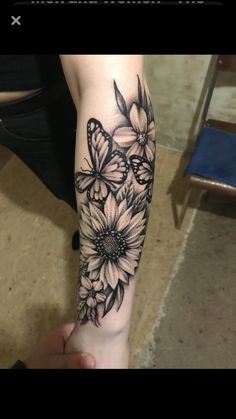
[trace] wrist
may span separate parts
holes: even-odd
[[[66,343],[65,351],[66,353],[83,351],[82,352],[90,352],[96,359],[96,368],[100,369],[107,368],[125,369],[128,368],[129,360],[129,351],[128,334],[127,330],[120,330],[115,332],[114,331],[101,330],[102,328],[97,329],[94,325],[92,332],[87,324],[82,326],[77,324],[73,332]]]

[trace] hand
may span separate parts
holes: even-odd
[[[33,369],[91,369],[95,368],[96,364],[95,358],[91,354],[87,353],[65,353],[65,344],[67,340],[75,326],[73,322],[72,323],[61,326],[52,332],[51,332],[49,336],[43,339],[28,358],[24,362],[28,368]]]
[[[109,333],[101,328],[97,329],[93,326],[90,329],[90,324],[86,327],[77,324],[75,328],[66,343],[65,350],[66,353],[84,352],[87,351],[93,354],[96,360],[96,369],[127,369],[129,366],[129,355],[128,332],[126,331],[118,333]]]

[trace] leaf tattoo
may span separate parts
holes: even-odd
[[[114,85],[116,100],[118,107],[122,114],[126,116],[127,118],[127,109],[125,101],[122,95],[117,86],[115,81],[114,80]]]

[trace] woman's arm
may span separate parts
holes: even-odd
[[[150,97],[144,77],[142,56],[128,55],[121,56],[71,55],[62,55],[61,59],[65,75],[78,112],[75,161],[75,184],[80,222],[80,269],[78,291],[78,322],[67,346],[67,351],[74,350],[91,352],[95,356],[98,368],[128,368],[128,340],[135,283],[135,275],[141,255],[144,242],[152,191],[155,156],[155,140],[154,121]]]

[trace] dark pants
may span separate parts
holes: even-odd
[[[67,86],[63,86],[63,88],[55,92],[47,94],[46,99],[40,98],[40,104],[31,108],[32,98],[28,98],[23,100],[12,102],[8,106],[0,104],[0,144],[8,148],[20,158],[38,177],[56,197],[63,200],[69,204],[73,209],[77,211],[74,183],[74,167],[75,147],[76,127],[77,113]],[[25,188],[22,184],[22,192]],[[27,194],[27,190],[23,193]],[[13,112],[10,110],[14,108]]]

